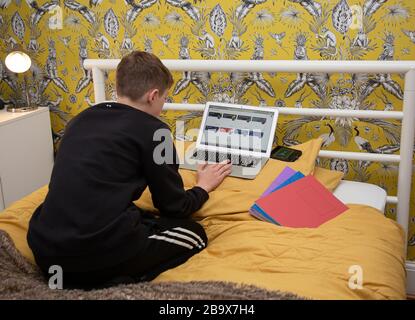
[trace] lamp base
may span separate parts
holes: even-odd
[[[37,106],[23,107],[15,107],[9,106],[11,107],[7,107],[7,111],[9,112],[18,113],[23,112],[27,112],[32,111],[38,109],[38,107]]]

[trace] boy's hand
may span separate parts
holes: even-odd
[[[209,192],[213,191],[216,187],[220,185],[224,178],[230,174],[232,169],[232,165],[227,159],[225,162],[214,164],[208,164],[198,165],[197,176],[197,181],[196,186],[202,188],[209,193]]]

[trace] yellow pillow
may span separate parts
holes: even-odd
[[[332,191],[336,188],[342,179],[344,175],[344,173],[339,171],[331,170],[319,167],[316,166],[313,173],[313,176],[328,189]]]
[[[16,247],[23,256],[28,259],[31,263],[35,264],[33,253],[29,247],[26,239],[28,228],[28,224],[35,209],[43,202],[48,190],[48,186],[44,186],[31,194],[16,202],[0,213],[0,229],[6,231],[12,239]]]

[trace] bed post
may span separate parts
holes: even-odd
[[[94,86],[95,100],[95,104],[101,103],[102,102],[106,100],[105,91],[105,83],[104,74],[103,70],[98,68],[99,67],[93,67],[92,70],[93,82]]]
[[[397,222],[404,228],[405,234],[405,249],[407,248],[409,215],[412,177],[413,153],[414,140],[415,108],[415,68],[411,68],[405,75],[405,83],[403,107],[403,117],[401,131],[401,138],[400,153],[401,159],[399,167],[398,186],[397,195],[398,199],[397,210]]]

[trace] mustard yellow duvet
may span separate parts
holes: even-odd
[[[205,281],[212,280],[251,284],[268,289],[294,292],[299,295],[319,299],[405,299],[405,265],[403,232],[397,223],[384,217],[377,209],[359,205],[349,205],[349,210],[332,220],[315,229],[298,229],[281,227],[265,222],[259,221],[249,215],[248,209],[282,169],[282,164],[271,159],[255,180],[244,180],[233,178],[227,178],[220,188],[210,194],[210,199],[193,217],[205,227],[209,240],[208,247],[182,265],[161,274],[155,281]],[[43,200],[47,191],[45,187],[17,202],[0,214],[0,228],[9,233],[22,254],[33,262],[33,257],[26,241],[27,224],[33,211]],[[313,161],[304,158],[293,165],[294,169],[301,170],[306,174],[316,174]],[[152,209],[151,195],[146,191],[136,204],[147,209]],[[186,187],[190,187],[197,181],[194,172],[181,171]],[[309,147],[318,153],[319,145],[314,146],[309,144]],[[330,179],[326,178],[322,183],[330,184]]]

